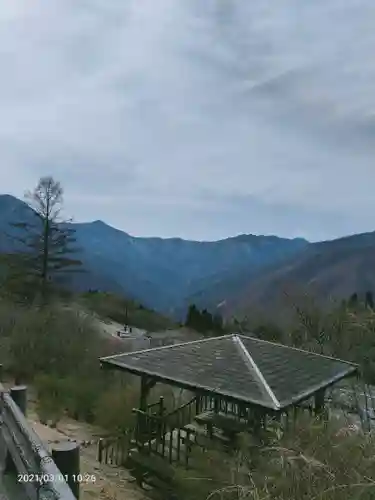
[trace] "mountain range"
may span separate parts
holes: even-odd
[[[73,276],[72,287],[79,292],[92,288],[116,293],[133,298],[150,308],[177,318],[183,317],[190,302],[212,310],[219,308],[225,316],[234,313],[242,314],[251,308],[265,309],[277,304],[286,288],[309,288],[323,300],[331,296],[341,298],[346,297],[354,291],[365,291],[375,288],[375,233],[360,234],[325,242],[311,243],[302,238],[289,239],[270,236],[241,235],[213,242],[204,242],[184,240],[179,238],[135,237],[97,220],[89,223],[69,223],[74,230],[80,259],[87,272]],[[5,234],[10,223],[34,217],[33,211],[26,203],[10,195],[0,195],[0,234]],[[0,238],[0,251],[9,251],[9,242],[4,238]]]
[[[363,299],[367,291],[373,292],[375,288],[375,232],[368,232],[344,237],[328,241],[310,243],[300,252],[287,261],[271,266],[260,273],[236,294],[232,295],[225,305],[226,315],[234,314],[240,317],[251,309],[265,314],[269,307],[275,314],[284,310],[288,300],[296,302],[301,295],[306,293],[322,306],[332,300],[338,300],[347,299],[355,292]]]

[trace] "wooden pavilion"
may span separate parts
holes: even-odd
[[[344,378],[358,374],[358,367],[352,363],[239,334],[222,336],[100,358],[102,368],[125,371],[141,376],[141,391],[139,408],[134,410],[137,415],[137,421],[132,442],[133,446],[131,452],[154,456],[158,455],[169,462],[181,462],[188,466],[190,452],[194,444],[203,445],[209,439],[216,438],[227,444],[233,443],[236,433],[247,431],[254,433],[267,427],[267,422],[277,419],[287,425],[290,409],[295,417],[298,408],[307,408],[312,412],[321,413],[324,407],[325,391],[331,386]],[[185,389],[192,393],[192,399],[180,407],[168,413],[163,406],[163,400],[149,404],[147,400],[150,389],[158,382]]]

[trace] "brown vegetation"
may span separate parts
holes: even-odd
[[[241,450],[231,454],[214,451],[198,453],[195,469],[178,471],[174,488],[180,500],[235,500],[239,499],[274,500],[324,500],[369,499],[375,496],[375,454],[372,434],[344,432],[345,422],[331,422],[327,425],[307,419],[301,419],[296,429],[281,437],[275,433],[266,445],[255,448],[244,438]],[[43,421],[52,420],[56,424],[64,415],[96,424],[112,435],[127,434],[133,425],[132,407],[137,405],[139,387],[133,377],[107,374],[101,371],[98,362],[100,356],[114,353],[113,344],[100,336],[92,325],[90,318],[52,304],[44,308],[16,305],[4,300],[0,303],[1,361],[10,375],[35,387],[38,398],[37,412]],[[373,383],[375,351],[375,314],[368,308],[359,307],[355,309],[343,306],[323,315],[312,301],[306,299],[302,306],[296,307],[294,327],[285,331],[273,324],[256,325],[249,320],[239,326],[245,331],[253,330],[262,337],[359,362],[366,381]],[[154,399],[163,394],[172,406],[171,391],[162,387],[154,391]]]
[[[268,444],[257,449],[253,448],[244,440],[242,450],[229,456],[218,452],[201,452],[199,467],[195,470],[179,471],[177,483],[178,498],[182,500],[308,500],[368,500],[375,497],[375,467],[374,436],[357,434],[344,435],[340,422],[325,424],[321,422],[302,418],[296,428],[279,439],[275,435]]]

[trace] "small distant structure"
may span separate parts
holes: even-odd
[[[123,330],[118,330],[117,332],[117,336],[121,338],[127,337],[132,334],[132,330],[133,330],[131,326],[125,324],[123,328]]]

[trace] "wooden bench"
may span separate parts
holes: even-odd
[[[224,433],[233,434],[239,433],[249,428],[248,422],[244,420],[239,420],[235,417],[221,413],[207,412],[196,416],[195,419],[198,423],[203,424],[209,427],[215,427],[222,430]]]
[[[227,446],[231,444],[232,439],[217,431],[213,430],[210,436],[205,429],[196,427],[194,424],[189,424],[184,427],[190,431],[186,438],[182,439],[188,441],[202,447],[207,448],[211,447],[213,443],[213,440],[216,440]]]

